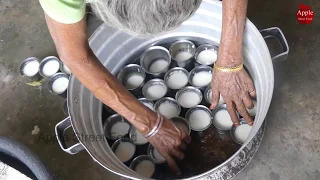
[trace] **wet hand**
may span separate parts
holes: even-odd
[[[234,72],[224,72],[214,68],[212,80],[211,84],[212,90],[212,105],[209,107],[212,109],[217,106],[219,99],[220,93],[227,105],[227,109],[235,126],[239,125],[238,115],[237,117],[236,111],[238,111],[240,115],[244,118],[247,123],[252,126],[253,125],[253,121],[252,117],[248,113],[246,108],[251,109],[254,107],[251,97],[256,97],[255,89],[253,83],[251,79],[247,73],[243,68],[241,70]]]
[[[164,120],[162,126],[156,135],[155,135],[151,137],[147,138],[148,140],[161,155],[167,160],[168,164],[172,170],[176,175],[180,175],[180,170],[176,163],[174,159],[176,158],[180,160],[184,158],[184,153],[181,151],[185,149],[187,144],[191,142],[191,138],[186,132],[181,129],[177,128],[173,122],[164,117],[163,116]]]

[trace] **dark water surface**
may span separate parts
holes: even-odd
[[[241,146],[234,142],[231,137],[229,133],[223,134],[225,135],[220,135],[212,125],[211,127],[201,133],[193,132],[191,133],[192,141],[187,147],[185,154],[185,159],[179,162],[179,166],[182,172],[182,176],[180,176],[185,178],[193,176],[198,175],[207,171],[219,165],[225,161],[235,153]]]

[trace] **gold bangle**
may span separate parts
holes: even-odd
[[[216,62],[214,65],[214,69],[224,72],[235,72],[239,71],[243,69],[243,63],[242,63],[239,65],[235,67],[223,67],[216,65]]]

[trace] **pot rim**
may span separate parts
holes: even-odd
[[[224,166],[231,160],[235,158],[241,152],[245,149],[252,139],[256,137],[257,133],[261,128],[264,122],[264,117],[260,123],[255,123],[254,128],[251,132],[248,139],[246,141],[236,153],[235,153],[225,161],[219,165],[205,172],[189,178],[187,179],[195,179],[204,177],[205,175],[209,175],[216,170],[220,169]],[[146,46],[153,43],[165,38],[169,38],[176,37],[174,38],[184,37],[190,35],[188,32],[171,32],[171,33],[160,36],[152,39],[148,41],[146,41],[139,46]],[[252,30],[251,34],[263,41],[262,45],[263,51],[269,52],[264,40],[260,33],[252,23],[251,21],[247,20],[246,29]],[[104,165],[97,159],[92,155],[92,150],[90,150],[84,142],[80,142],[95,161],[96,161],[102,166],[112,172],[121,176],[133,179],[137,179],[139,178],[129,176],[121,172],[116,172],[108,167]],[[271,90],[266,93],[272,96],[273,88],[273,69],[271,61],[271,57],[269,53],[267,54],[262,54],[267,56],[264,58],[270,59],[269,66],[267,67],[261,67],[263,68],[259,74],[261,74],[269,69],[271,72],[270,74],[271,80],[269,83],[271,86]],[[217,40],[216,38],[198,33],[196,33],[192,35],[194,36],[216,42]],[[73,100],[75,98],[72,94],[72,89],[68,93],[68,99],[69,107],[72,109]],[[90,39],[98,34],[101,30],[105,28],[105,25],[101,25]],[[71,118],[73,129],[75,130],[75,123],[77,123],[77,119]],[[269,107],[271,99],[264,98],[265,104]],[[98,113],[102,114],[102,102],[98,106]],[[213,2],[210,4],[215,4],[221,7],[221,2]],[[72,74],[71,80],[72,85],[76,79]],[[265,117],[266,112],[262,114],[258,114],[257,119],[261,116]],[[90,99],[90,103],[91,105],[94,98],[92,93]],[[261,106],[261,100],[259,99],[258,103],[258,107]],[[75,117],[73,110],[71,112],[71,117]],[[93,120],[92,114],[90,114],[90,119]],[[256,77],[260,79],[262,77]],[[84,89],[82,86],[82,91]],[[118,168],[120,166],[115,166]],[[240,171],[236,173],[237,175]],[[116,65],[119,66],[121,65]],[[259,93],[261,92],[256,92]],[[101,120],[103,119],[98,119]]]

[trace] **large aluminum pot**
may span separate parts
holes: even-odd
[[[257,93],[258,110],[253,129],[248,139],[236,153],[226,161],[220,165],[202,174],[188,178],[191,179],[231,179],[245,167],[251,159],[259,147],[264,131],[264,120],[270,105],[274,86],[274,76],[272,60],[282,60],[286,58],[289,50],[287,43],[280,29],[276,28],[270,28],[259,32],[254,25],[248,19],[245,28],[242,52],[245,60],[245,64],[253,78]],[[205,43],[209,43],[218,45],[220,41],[222,18],[222,5],[220,1],[204,1],[193,17],[183,23],[181,27],[170,32],[164,33],[152,38],[144,39],[135,38],[117,30],[111,28],[104,24],[99,27],[90,39],[90,46],[99,59],[109,71],[115,74],[125,65],[131,62],[150,46],[162,44],[170,44],[177,40],[186,39],[193,41],[197,45]],[[68,94],[68,104],[70,117],[56,125],[56,132],[60,146],[66,153],[75,154],[85,148],[95,161],[105,168],[121,176],[133,179],[146,179],[131,170],[118,160],[106,142],[94,138],[90,139],[88,135],[96,136],[103,135],[102,122],[102,103],[73,76],[71,76]],[[268,37],[276,37],[279,41],[283,48],[283,53],[271,58],[269,51],[264,39]],[[63,138],[63,132],[71,126],[78,136],[79,143],[67,148]]]

